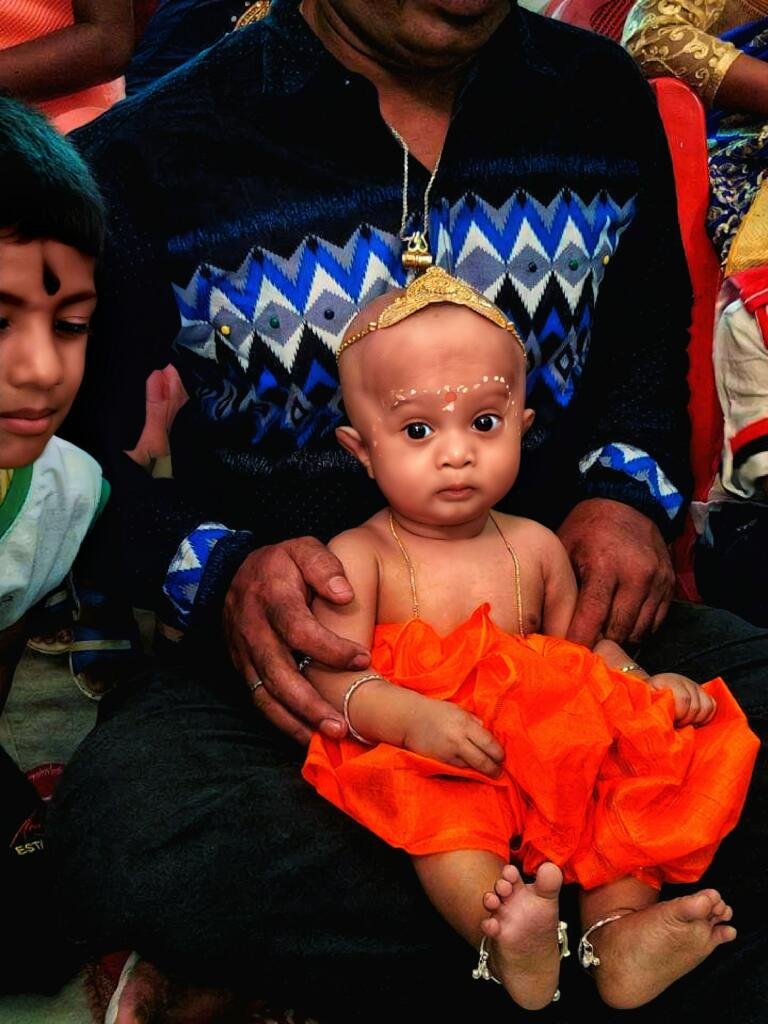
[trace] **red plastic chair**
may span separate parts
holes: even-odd
[[[620,38],[626,18],[634,0],[551,0],[541,12],[545,15],[582,28],[588,29],[616,40]]]
[[[677,191],[678,218],[693,288],[692,322],[690,331],[688,380],[690,391],[689,410],[692,432],[690,457],[694,481],[694,500],[705,500],[718,467],[722,441],[722,416],[715,387],[712,354],[715,306],[721,279],[721,272],[716,253],[706,230],[706,218],[710,194],[704,107],[697,95],[684,83],[674,77],[660,77],[650,81],[664,126],[672,160]],[[619,39],[632,0],[551,0],[542,13],[558,20]],[[677,576],[677,596],[692,601],[700,600],[695,584],[693,566],[694,527],[689,515],[682,535],[673,546],[673,559]]]
[[[688,381],[690,390],[689,411],[692,431],[690,456],[694,482],[694,500],[705,500],[718,468],[722,441],[723,421],[716,391],[712,358],[715,306],[721,279],[720,265],[705,225],[710,196],[704,108],[698,97],[687,85],[675,78],[666,77],[650,80],[668,140],[677,188],[678,216],[693,289],[692,319],[688,351],[689,359]],[[678,596],[690,600],[699,600],[693,573],[693,547],[696,532],[688,515],[683,534],[673,545],[673,557],[678,579]]]

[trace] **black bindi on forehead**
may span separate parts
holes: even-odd
[[[61,286],[61,281],[54,271],[46,264],[44,264],[43,273],[43,283],[44,289],[47,295],[52,296],[58,292]]]

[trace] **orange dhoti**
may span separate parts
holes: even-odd
[[[372,667],[389,680],[433,698],[452,701],[480,718],[506,750],[503,772],[497,780],[383,743],[369,747],[352,740],[334,741],[315,733],[302,773],[321,795],[392,845],[417,855],[464,849],[486,849],[532,873],[546,859],[561,866],[566,880],[590,888],[630,874],[650,884],[696,881],[707,868],[721,839],[733,828],[742,809],[759,743],[724,682],[718,678],[703,685],[718,704],[714,718],[704,726],[675,728],[672,692],[652,690],[643,680],[607,668],[603,661],[581,645],[541,635],[513,636],[497,628],[484,604],[463,624],[443,638],[422,620],[376,626]]]

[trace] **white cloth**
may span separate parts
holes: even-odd
[[[756,450],[738,465],[734,465],[732,442],[746,427],[754,426],[757,439],[767,433],[759,425],[768,418],[768,350],[754,315],[745,308],[741,298],[736,298],[724,307],[716,325],[713,353],[717,388],[724,419],[724,438],[720,484],[723,490],[736,497],[745,498],[763,497],[762,492],[756,493],[756,484],[760,478],[768,476],[768,450]]]
[[[727,278],[723,283],[719,297],[713,348],[713,356],[716,386],[723,416],[723,443],[720,467],[711,487],[706,502],[692,502],[691,513],[697,532],[706,538],[709,512],[724,502],[735,501],[765,505],[766,497],[758,481],[768,475],[768,349],[755,315],[747,309],[732,282]],[[746,458],[741,441],[745,430],[750,430],[748,437],[755,443]],[[765,439],[765,449],[760,448]],[[734,460],[734,448],[738,458]]]
[[[100,508],[102,491],[102,474],[99,466],[89,455],[64,440],[53,437],[33,466],[27,494],[17,514],[0,538],[0,629],[6,628],[19,620],[26,611],[62,582],[70,570],[83,540]]]

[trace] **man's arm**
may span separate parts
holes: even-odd
[[[132,5],[130,0],[72,0],[74,24],[21,44],[0,50],[0,86],[15,95],[31,101],[40,101],[67,94],[119,77],[123,72],[133,51],[134,42]]]
[[[224,651],[225,640],[235,668],[252,687],[261,678],[266,684],[254,690],[254,701],[274,723],[304,741],[318,724],[334,735],[344,735],[343,717],[321,698],[297,669],[292,652],[300,651],[340,668],[366,668],[370,654],[358,644],[335,636],[318,623],[307,607],[311,593],[343,604],[353,598],[339,561],[312,537],[260,548],[258,505],[241,502],[222,512],[222,494],[207,476],[206,446],[215,444],[204,423],[194,422],[196,410],[179,402],[172,450],[175,463],[186,458],[184,481],[156,478],[127,454],[149,464],[156,453],[157,430],[147,430],[147,381],[172,362],[172,346],[180,325],[169,262],[167,217],[178,212],[168,204],[168,159],[158,168],[158,152],[170,130],[168,111],[186,84],[174,83],[162,95],[119,106],[73,135],[101,185],[111,222],[98,283],[99,299],[83,385],[66,424],[66,437],[98,458],[113,489],[108,518],[99,524],[103,541],[103,568],[130,603],[158,610],[160,620],[195,659]]]
[[[605,274],[598,300],[581,406],[587,419],[580,467],[582,498],[563,523],[558,533],[569,552],[580,584],[579,602],[568,636],[591,647],[600,633],[619,641],[634,640],[660,623],[673,593],[674,576],[666,544],[680,530],[690,493],[687,352],[691,289],[677,221],[674,179],[663,128],[651,93],[629,60],[616,72],[626,100],[626,117],[618,131],[633,133],[639,173],[635,216]]]

